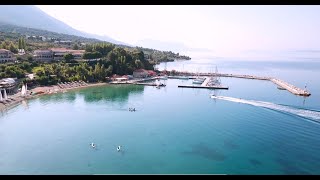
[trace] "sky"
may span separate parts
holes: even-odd
[[[236,6],[190,5],[163,5],[159,6],[153,5],[133,5],[129,6],[121,5],[95,5],[49,6],[39,5],[38,7],[50,15],[66,23],[76,29],[90,33],[105,35],[117,40],[131,44],[138,45],[142,40],[149,39],[164,42],[178,43],[182,44],[190,49],[207,49],[198,54],[210,54],[216,56],[226,57],[253,56],[271,56],[281,52],[300,52],[320,55],[320,6],[277,6],[273,5],[263,6]]]

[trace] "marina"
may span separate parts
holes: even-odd
[[[187,75],[190,77],[194,77],[192,78],[193,80],[196,75],[203,76],[207,76],[224,77],[241,78],[248,79],[263,80],[270,81],[277,85],[279,90],[286,90],[295,95],[302,96],[310,96],[311,94],[306,88],[304,89],[299,88],[283,80],[277,78],[261,76],[245,75],[230,74],[218,73],[201,73],[197,74],[189,72],[177,72],[177,74],[182,74]],[[193,86],[189,86],[187,87],[194,88],[203,88],[205,87]],[[209,88],[212,89],[219,89],[217,88]],[[203,85],[204,84],[200,85],[203,86]]]

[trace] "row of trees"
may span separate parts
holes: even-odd
[[[24,38],[19,38],[18,43],[18,49],[26,49],[26,43]]]

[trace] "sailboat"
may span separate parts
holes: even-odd
[[[202,84],[205,80],[205,78],[201,78],[199,75],[199,69],[197,75],[196,79],[195,79],[191,82],[194,84]]]
[[[217,66],[216,66],[214,75],[210,78],[209,84],[212,85],[220,85],[221,83],[220,77],[218,75],[218,71]]]
[[[21,92],[21,96],[25,96],[26,94],[26,85],[22,85]]]

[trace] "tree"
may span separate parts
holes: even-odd
[[[91,44],[87,44],[85,48],[85,51],[88,52],[93,52],[93,46]]]
[[[74,50],[78,50],[79,48],[80,47],[76,44],[74,44],[73,49]]]
[[[22,36],[20,39],[19,37],[18,44],[18,49],[26,49],[26,45],[25,40]]]
[[[73,58],[74,60],[74,56],[70,53],[64,55],[64,59],[66,62],[70,62]]]
[[[18,49],[22,49],[22,40],[23,39],[19,38],[18,43]]]
[[[83,54],[83,59],[95,59],[103,57],[102,56],[100,52],[87,52]]]
[[[22,38],[22,43],[21,41],[22,47],[22,49],[26,50],[26,43],[24,38]]]
[[[8,49],[7,45],[5,41],[3,41],[1,45],[2,49]]]
[[[29,61],[33,61],[33,60],[32,56],[28,56],[27,59]]]
[[[18,50],[17,49],[13,44],[12,42],[9,46],[9,50],[14,53],[16,53],[14,54],[18,53]]]
[[[136,60],[135,61],[135,65],[137,69],[143,68],[143,66],[142,62],[138,59]]]

